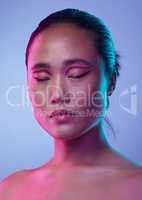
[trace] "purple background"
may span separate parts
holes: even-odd
[[[27,42],[32,31],[43,18],[55,11],[66,8],[78,8],[89,12],[101,18],[109,28],[112,34],[116,48],[121,55],[121,64],[122,66],[121,75],[117,83],[116,89],[110,99],[110,106],[108,116],[111,121],[115,131],[116,139],[113,138],[110,130],[106,124],[106,131],[109,135],[108,140],[113,147],[129,159],[142,166],[142,133],[141,129],[142,125],[141,113],[142,107],[142,72],[141,68],[142,36],[142,22],[141,24],[142,14],[141,10],[142,6],[142,1],[122,0],[117,1],[109,0],[105,1],[101,0],[92,0],[84,1],[68,0],[53,1],[43,0],[39,1],[31,0],[22,0],[4,1],[0,0],[0,47],[1,67],[0,102],[0,112],[1,110],[0,121],[0,180],[17,170],[37,167],[47,162],[51,157],[53,153],[53,139],[38,125],[33,116],[31,106],[23,102],[23,105],[13,107],[7,102],[6,95],[9,94],[10,103],[21,103],[22,93],[23,95],[23,100],[26,99],[26,69],[24,61],[24,55]],[[19,86],[9,93],[11,86]]]

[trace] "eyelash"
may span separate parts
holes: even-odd
[[[81,78],[88,74],[90,72],[87,72],[80,75],[72,77],[74,76],[69,76],[72,78]],[[39,82],[48,81],[50,79],[47,77],[42,79],[35,77],[35,79]]]

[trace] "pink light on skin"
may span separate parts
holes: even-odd
[[[68,72],[70,70],[73,68],[74,70],[74,68],[87,69],[91,68],[93,69],[95,68],[94,64],[97,64],[96,61],[93,63],[90,62],[84,59],[75,58],[73,59],[65,60],[63,63],[63,70],[65,70],[64,72],[65,76]],[[36,63],[38,64],[34,64],[31,68],[31,72],[37,72],[44,71],[50,73],[48,74],[52,74],[50,72],[50,70],[52,71],[53,66],[52,66],[48,63]]]
[[[74,65],[76,66],[67,67],[69,68],[65,69],[64,74],[67,75],[69,71],[74,70],[81,69],[85,70],[83,69],[88,69],[89,70],[88,73],[90,70],[94,70],[94,66],[84,66]],[[42,73],[42,72],[45,73],[49,74],[51,77],[52,75],[48,69],[47,70],[45,66],[43,69],[41,69],[33,70],[33,74]],[[81,71],[84,72],[86,71]],[[38,65],[40,65],[39,63]]]
[[[89,87],[91,96],[95,90],[104,93],[107,91],[107,81],[104,70],[105,66],[103,59],[100,57],[94,44],[94,35],[88,31],[78,28],[73,25],[62,24],[49,28],[36,37],[30,51],[28,63],[29,67],[29,78],[31,75],[31,69],[36,65],[40,63],[45,64],[39,67],[40,69],[46,66],[50,72],[50,80],[42,83],[34,82],[33,78],[29,79],[30,92],[42,91],[45,95],[46,87],[55,86],[55,88],[50,88],[48,102],[55,108],[61,108],[63,105],[62,98],[66,92],[71,92],[74,94],[79,91],[83,91],[86,95]],[[105,155],[109,154],[113,155],[106,146],[103,145],[98,136],[102,131],[102,124],[97,122],[99,116],[91,117],[93,116],[71,118],[68,123],[62,123],[58,124],[52,123],[50,119],[45,115],[37,115],[40,113],[52,111],[46,103],[37,109],[38,108],[34,107],[34,113],[37,120],[43,129],[44,129],[54,138],[55,146],[55,153],[53,158],[54,162],[66,166],[72,165],[76,166],[78,164],[80,165],[86,162],[94,163],[94,154],[99,161],[99,157],[97,153],[100,148],[100,152],[104,152],[104,163],[107,164],[107,159],[105,159]],[[76,101],[79,100],[79,96],[73,99],[70,95],[67,106],[76,111],[82,111],[86,112],[86,109],[96,109],[92,104],[81,106],[83,107],[76,106]],[[78,79],[69,79],[67,75],[71,75],[70,72],[74,70],[87,70],[86,66],[91,71],[85,77]],[[77,61],[73,63],[74,59],[81,59],[89,62],[89,65]],[[94,127],[87,131],[83,132],[84,130],[88,130],[92,122],[96,122]],[[63,92],[59,95],[56,90],[56,88],[61,89]],[[99,107],[100,111],[104,108],[103,107]],[[72,69],[75,67],[79,67],[79,69]],[[89,67],[94,65],[94,68]],[[105,101],[105,99],[101,100]]]
[[[35,117],[42,128],[54,138],[54,154],[52,160],[45,165],[39,168],[23,172],[11,178],[4,191],[4,196],[9,196],[9,199],[18,199],[22,197],[24,199],[39,199],[43,200],[48,199],[50,193],[50,199],[74,199],[77,197],[78,200],[94,198],[104,200],[109,199],[126,199],[128,190],[133,191],[131,197],[138,200],[141,195],[141,178],[140,174],[132,173],[133,166],[108,148],[100,138],[100,134],[104,135],[102,122],[99,115],[94,117],[75,117],[69,120],[54,123],[47,115],[50,110],[49,104],[44,103],[39,105],[35,104],[42,100],[38,96],[35,101],[31,100]],[[104,62],[99,56],[97,52],[96,45],[94,45],[94,37],[91,33],[71,24],[61,24],[48,29],[37,36],[32,45],[30,51],[28,65],[28,80],[30,97],[38,91],[45,95],[45,101],[49,97],[49,103],[55,108],[63,107],[63,96],[68,92],[76,93],[78,91],[82,91],[87,95],[89,86],[91,95],[98,91],[104,94],[107,90],[108,83],[104,71]],[[73,67],[80,66],[86,68],[83,64],[76,63],[64,66],[65,62],[75,58],[84,59],[94,64],[97,57],[99,61],[103,61],[101,66],[98,62],[92,71],[82,78],[72,79],[65,77],[72,69],[64,70],[66,66]],[[42,81],[42,83],[34,79],[31,68],[40,63],[41,65],[37,67],[43,70],[50,62],[50,81]],[[74,111],[85,111],[89,109],[96,111],[96,107],[92,104],[85,104],[80,108],[75,102],[80,99],[78,96],[74,99],[69,95],[67,107],[71,106]],[[48,97],[46,95],[46,87],[55,86],[54,88],[50,88],[50,92]],[[57,93],[56,88],[62,89],[62,94]],[[105,98],[100,102],[104,105]],[[15,178],[16,184],[11,184]],[[96,123],[92,128],[92,122]],[[100,106],[99,111],[104,109]],[[88,95],[84,96],[87,100]]]

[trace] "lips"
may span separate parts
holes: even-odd
[[[62,109],[63,110],[57,110],[53,111],[50,115],[50,119],[51,118],[55,116],[62,115],[73,115],[75,114],[71,111],[66,110]]]

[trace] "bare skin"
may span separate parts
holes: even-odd
[[[64,166],[58,166],[54,165],[50,160],[48,164],[36,169],[18,172],[10,176],[1,184],[0,191],[0,200],[18,200],[16,199],[24,200],[45,200],[49,199],[54,200],[65,200],[67,199],[72,200],[77,199],[81,200],[85,200],[88,198],[92,200],[96,199],[97,200],[101,199],[102,200],[121,200],[119,199],[125,200],[127,196],[127,198],[131,200],[141,200],[142,192],[142,170],[137,168],[129,163],[126,162],[119,157],[111,155],[107,155],[111,158],[109,165],[108,166],[90,165],[85,165],[68,167]],[[114,165],[119,161],[119,166]]]
[[[142,192],[142,169],[137,167],[123,158],[108,146],[106,142],[100,138],[100,134],[105,135],[102,125],[102,120],[96,123],[95,127],[84,133],[83,132],[90,124],[93,121],[97,121],[97,117],[77,117],[72,119],[64,125],[59,123],[51,122],[48,116],[50,112],[54,110],[53,106],[59,107],[60,103],[62,106],[61,96],[58,96],[54,86],[54,90],[50,89],[49,94],[46,98],[49,104],[41,104],[37,106],[37,103],[41,102],[41,98],[37,97],[33,101],[32,94],[38,91],[42,91],[45,95],[45,88],[53,85],[59,88],[64,92],[71,91],[75,93],[81,89],[86,95],[88,88],[85,86],[89,85],[91,93],[98,90],[104,92],[112,89],[112,85],[111,81],[108,83],[103,70],[97,62],[96,64],[96,57],[103,67],[103,62],[99,56],[95,47],[92,34],[73,25],[64,24],[52,27],[40,34],[35,40],[31,48],[28,63],[28,80],[30,96],[34,111],[35,117],[43,129],[45,129],[54,139],[54,157],[45,165],[35,169],[18,172],[8,177],[1,183],[0,190],[0,200],[74,200],[84,200],[88,199],[93,200],[141,200]],[[86,60],[96,67],[93,69],[85,64],[77,62],[73,64],[69,64],[69,69],[65,77],[64,70],[64,61],[77,57]],[[52,70],[47,69],[39,73],[32,72],[32,67],[38,63],[46,63],[50,63]],[[84,111],[88,108],[86,105],[82,107],[77,107],[74,100],[69,96],[68,102],[66,108],[70,105],[73,110]],[[73,74],[81,74],[86,71],[86,66],[91,72],[82,79],[76,80],[67,78]],[[33,74],[40,79],[49,76],[51,80],[40,83],[33,78]],[[37,115],[46,111],[47,115]],[[82,69],[74,68],[79,65]],[[96,109],[91,104],[91,109]],[[52,104],[52,109],[48,105]]]
[[[88,198],[92,200],[96,199],[97,200],[101,199],[102,200],[125,200],[127,196],[127,198],[131,200],[141,200],[142,192],[142,169],[137,167],[130,163],[111,151],[101,147],[103,151],[96,155],[95,162],[81,164],[78,162],[70,164],[63,164],[65,163],[56,164],[54,160],[51,160],[45,165],[35,169],[18,172],[10,176],[1,184],[0,195],[0,200],[18,200],[16,199],[25,200],[45,200],[49,199],[54,200],[65,200],[67,199],[72,200],[77,199],[81,200],[85,200]],[[82,162],[84,157],[82,156]]]

